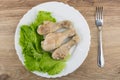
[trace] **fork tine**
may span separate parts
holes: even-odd
[[[103,7],[101,7],[101,18],[103,21]]]
[[[98,7],[98,15],[99,15],[98,19],[99,21],[101,16],[100,11],[100,7]]]
[[[102,10],[101,12],[101,7],[99,7],[99,16],[100,14],[99,18],[101,21],[101,14]]]
[[[100,7],[99,12],[101,21],[103,18],[103,7]]]
[[[96,20],[100,19],[99,18],[98,6],[97,8],[96,6]]]

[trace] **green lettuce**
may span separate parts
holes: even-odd
[[[39,35],[37,32],[37,30],[38,26],[42,24],[45,21],[49,21],[56,22],[55,18],[52,17],[50,12],[43,11],[39,11],[37,15],[35,20],[29,25],[22,25],[20,31],[20,36],[19,43],[22,48],[22,53],[24,56],[24,63],[26,68],[31,71],[38,71],[42,72],[47,73],[50,75],[54,75],[59,73],[64,69],[66,65],[65,63],[67,60],[68,59],[64,60],[56,60],[52,59],[51,54],[52,53],[44,51],[41,47],[41,41],[43,41],[44,40],[43,35]]]

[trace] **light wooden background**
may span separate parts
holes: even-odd
[[[86,19],[89,25],[89,26],[91,33],[91,44],[89,54],[84,62],[80,67],[79,69],[72,73],[67,76],[59,78],[54,79],[50,79],[39,77],[26,70],[22,65],[16,54],[16,52],[14,46],[14,40],[15,30],[17,25],[19,21],[26,12],[32,8],[32,7],[44,2],[51,1],[53,0],[0,0],[0,80],[120,80],[120,0],[104,0],[100,3],[104,6],[104,18],[103,37],[103,42],[105,61],[105,67],[103,68],[99,68],[97,65],[97,29],[95,25],[94,17],[95,11],[95,6],[99,5],[97,4],[99,3],[95,0],[94,1],[90,0],[57,0],[55,1],[60,1],[68,4],[74,7],[80,11]]]

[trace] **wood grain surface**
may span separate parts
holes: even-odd
[[[26,12],[32,8],[32,7],[44,2],[50,1],[54,1],[52,0],[0,0],[0,80],[120,80],[120,0],[101,0],[101,5],[105,6],[104,7],[104,17],[103,36],[103,42],[105,61],[105,67],[103,68],[99,68],[97,65],[97,29],[95,25],[95,21],[94,17],[95,13],[95,7],[99,4],[97,0],[55,0],[58,1],[63,2],[68,4],[74,7],[78,10],[80,11],[87,21],[88,22],[91,33],[91,44],[89,53],[86,59],[82,65],[74,72],[64,77],[53,79],[49,79],[41,77],[39,77],[26,70],[21,63],[16,54],[14,43],[14,38],[16,27],[19,21]]]

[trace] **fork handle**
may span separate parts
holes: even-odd
[[[100,27],[99,29],[99,33],[98,37],[99,35],[98,44],[98,66],[100,67],[104,67],[104,58],[103,53],[102,40],[102,31]]]

